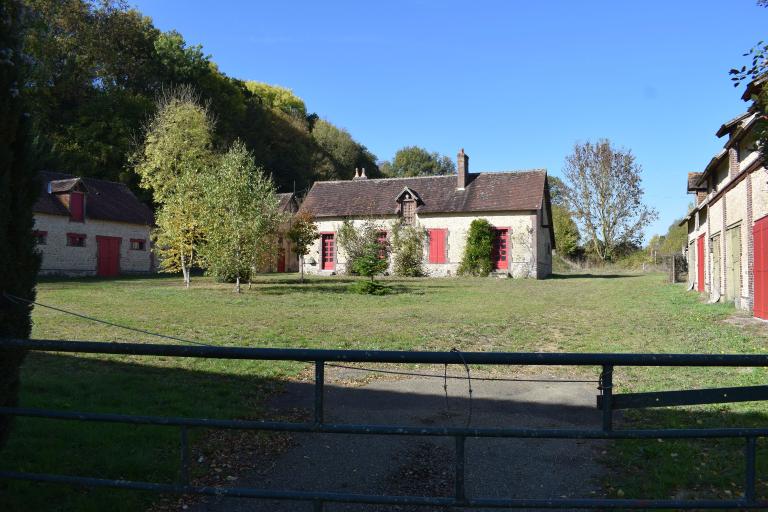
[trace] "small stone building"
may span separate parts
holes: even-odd
[[[299,260],[293,246],[290,241],[286,238],[285,234],[290,228],[290,220],[281,226],[277,242],[278,248],[274,261],[261,271],[282,273],[289,272],[299,272]],[[278,195],[280,212],[285,214],[290,218],[298,212],[299,206],[295,194],[291,193],[280,193]]]
[[[41,184],[40,194],[34,206],[35,232],[39,249],[42,255],[41,275],[94,276],[110,277],[126,274],[146,274],[154,271],[154,263],[150,246],[150,231],[153,224],[153,217],[149,208],[140,202],[125,184],[90,178],[81,178],[66,174],[46,171],[38,173]]]
[[[458,155],[458,175],[377,179],[367,179],[364,171],[351,180],[315,182],[300,208],[314,214],[321,237],[305,258],[305,272],[317,274],[343,273],[346,269],[346,256],[337,245],[337,232],[346,219],[360,224],[365,220],[372,220],[381,226],[381,237],[388,237],[394,222],[420,226],[428,232],[424,252],[425,268],[431,276],[455,275],[463,256],[468,230],[472,221],[481,218],[488,220],[494,228],[492,258],[495,275],[519,277],[543,278],[551,274],[554,240],[547,174],[545,170],[469,173],[469,157],[461,150]]]
[[[723,149],[715,155],[703,171],[688,174],[687,191],[695,196],[695,206],[680,224],[688,228],[688,243],[689,283],[695,290],[707,294],[711,301],[732,301],[738,308],[753,311],[755,316],[768,319],[768,176],[757,145],[756,127],[761,117],[753,105],[748,111],[722,125],[715,135],[727,138]],[[742,99],[748,101],[763,84],[757,82],[750,84]]]

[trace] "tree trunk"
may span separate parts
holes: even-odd
[[[190,286],[190,282],[189,269],[186,264],[185,259],[182,255],[181,257],[181,264],[182,268],[183,280],[185,288],[189,288]]]
[[[300,283],[304,284],[304,255],[300,255]]]
[[[239,274],[236,278],[235,290],[238,294],[241,293],[240,279]]]

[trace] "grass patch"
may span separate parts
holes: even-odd
[[[615,352],[764,353],[767,334],[758,326],[738,326],[722,321],[736,312],[727,305],[706,305],[681,285],[665,285],[664,276],[594,272],[590,274],[562,274],[545,281],[475,278],[447,279],[382,279],[383,284],[408,293],[373,296],[350,294],[347,289],[357,280],[346,277],[310,278],[302,285],[294,275],[260,276],[238,296],[229,286],[198,277],[189,291],[182,288],[179,279],[162,277],[113,280],[48,280],[39,285],[38,301],[116,322],[225,346],[432,350]],[[32,353],[23,367],[22,405],[103,412],[232,418],[260,416],[263,399],[279,389],[283,380],[299,373],[305,366],[288,362],[261,362]],[[172,482],[178,471],[178,431],[173,428],[93,424],[21,418],[0,460],[0,468]],[[677,495],[727,495],[743,480],[742,447],[725,442],[662,443],[654,442],[615,443],[606,460],[623,460],[611,482],[611,494],[629,497],[667,497]],[[156,497],[141,493],[10,482],[0,489],[0,510],[48,510],[54,502],[56,510],[140,510]],[[618,368],[614,380],[618,392],[765,384],[768,373],[764,369]],[[624,415],[624,425],[765,425],[767,417],[763,403],[642,411]],[[106,341],[163,342],[153,338],[91,323],[42,308],[35,308],[33,337],[39,338]],[[760,494],[765,497],[766,445],[759,444]]]

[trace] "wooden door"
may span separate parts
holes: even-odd
[[[741,258],[741,246],[740,225],[727,229],[726,236],[727,273],[726,276],[726,299],[731,300],[737,300],[740,295],[740,280]]]
[[[508,229],[504,228],[496,228],[493,232],[492,250],[491,257],[492,264],[495,270],[508,269]]]
[[[281,247],[278,251],[277,272],[280,273],[286,273],[286,256],[285,249]]]
[[[712,266],[710,283],[710,287],[713,297],[720,295],[721,291],[721,235],[717,234],[711,238],[710,242],[711,246],[712,262]]]
[[[701,235],[697,241],[697,290],[701,292],[705,291],[705,273],[706,259],[704,239],[704,235]]]
[[[753,246],[754,250],[753,257],[754,287],[754,304],[753,308],[754,316],[763,319],[768,319],[768,216],[755,222],[753,229]]]
[[[335,270],[335,242],[333,233],[321,234],[321,270]]]
[[[117,237],[97,236],[97,275],[101,277],[114,277],[120,275],[120,248],[121,238]]]

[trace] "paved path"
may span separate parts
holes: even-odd
[[[238,478],[237,485],[296,490],[319,490],[381,494],[432,495],[450,496],[453,491],[453,439],[315,434],[296,435],[297,444],[270,464],[255,460],[255,470]],[[594,461],[603,449],[602,441],[485,439],[467,439],[467,496],[548,498],[553,497],[587,497],[598,491],[603,469]],[[441,378],[376,379],[364,385],[344,386],[343,380],[360,376],[359,372],[329,368],[326,373],[326,421],[375,424],[442,425],[465,426],[469,406],[466,380],[449,380],[448,412]],[[484,427],[599,427],[600,415],[595,406],[595,383],[548,383],[473,381],[472,426]],[[252,511],[257,512],[312,511],[312,504],[224,498],[210,498],[188,509],[197,512]],[[312,411],[312,383],[291,383],[273,405],[277,407],[302,407]],[[327,504],[325,511],[377,511],[431,510],[425,507],[417,508]]]

